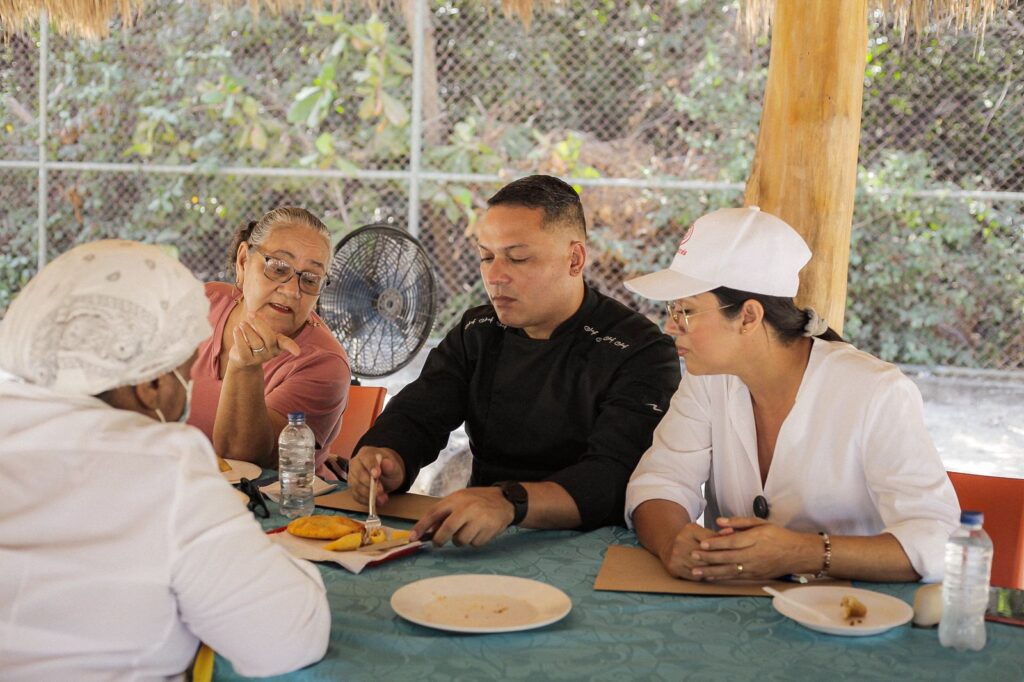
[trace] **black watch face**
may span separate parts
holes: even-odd
[[[518,483],[507,482],[502,485],[502,490],[505,497],[511,502],[515,504],[519,504],[527,502],[527,493],[524,487]]]

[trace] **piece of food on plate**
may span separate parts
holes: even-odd
[[[217,462],[220,470],[222,472],[230,471],[232,468],[230,464],[223,458],[218,455],[216,455]]]
[[[312,516],[296,519],[289,523],[287,527],[288,532],[298,537],[327,540],[336,540],[352,534],[358,534],[361,540],[364,528],[362,523],[344,516],[332,515],[312,515]]]
[[[361,533],[352,533],[324,545],[323,549],[330,551],[353,551],[359,548],[363,543],[363,538]]]
[[[844,596],[840,603],[842,610],[843,618],[849,620],[849,619],[862,618],[866,616],[867,608],[862,602],[855,597],[851,596]]]
[[[324,545],[323,549],[330,551],[351,551],[385,542],[397,542],[408,541],[410,531],[404,530],[395,530],[389,531],[381,527],[369,533],[351,534]]]

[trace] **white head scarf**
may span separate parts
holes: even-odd
[[[14,300],[0,324],[0,368],[24,381],[70,395],[96,395],[117,387],[144,383],[168,372],[185,362],[212,331],[207,319],[209,305],[201,283],[183,265],[157,247],[124,240],[103,240],[79,246],[58,257],[37,274]]]

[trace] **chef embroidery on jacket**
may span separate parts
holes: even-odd
[[[584,325],[584,331],[589,334],[597,344],[606,343],[620,349],[628,349],[630,344],[620,340],[616,337],[609,335],[601,335],[600,331],[593,328],[588,325]]]
[[[508,326],[498,321],[496,314],[489,316],[484,316],[472,319],[467,322],[464,327],[465,332],[475,325],[480,324],[495,324],[504,330]]]

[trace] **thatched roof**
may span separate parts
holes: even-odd
[[[144,7],[146,0],[0,0],[0,28],[5,32],[18,32],[37,22],[44,8],[59,32],[93,38],[106,36],[113,19],[118,16],[127,27]],[[904,32],[909,25],[917,31],[931,25],[975,30],[982,33],[995,12],[1008,7],[1010,0],[868,0],[869,5],[884,12]],[[740,21],[752,35],[767,33],[775,0],[741,0]],[[552,0],[501,0],[505,13],[518,15],[528,25],[535,7],[543,8],[552,4]],[[311,4],[310,0],[247,0],[255,10],[265,10],[274,13],[305,8]],[[210,4],[239,5],[243,0],[204,0]],[[365,0],[370,4],[375,4],[374,0]]]
[[[905,35],[909,26],[918,34],[930,26],[958,30],[970,29],[983,35],[988,23],[997,11],[1009,9],[1010,0],[868,0],[868,7],[881,12],[894,23],[898,30]],[[763,35],[767,33],[775,0],[741,0],[740,21],[751,35]]]

